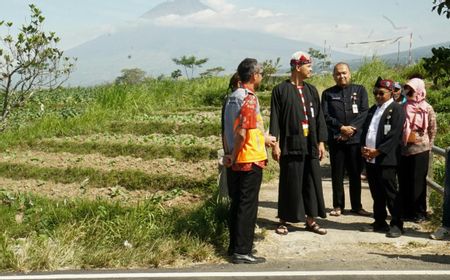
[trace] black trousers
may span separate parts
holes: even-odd
[[[361,177],[360,177],[362,168],[361,163],[361,148],[360,144],[348,144],[333,142],[329,142],[329,148],[332,179],[333,199],[333,208],[338,208],[345,209],[344,178],[346,170],[349,178],[350,201],[352,210],[357,211],[362,208],[361,199]]]
[[[254,237],[254,233],[257,216],[259,192],[262,180],[262,168],[254,164],[253,163],[251,171],[233,171],[230,167],[227,171],[227,179],[229,194],[231,201],[229,213],[229,233],[230,237],[229,252],[232,253],[247,254],[251,253]]]
[[[387,207],[391,215],[391,219],[390,226],[397,225],[401,230],[403,227],[403,222],[401,218],[400,211],[401,204],[397,183],[396,184],[397,166],[381,166],[370,163],[366,163],[367,177],[371,194],[374,201],[373,210],[375,222],[379,225],[386,223],[387,214],[386,207]]]
[[[402,201],[402,215],[406,218],[415,218],[426,215],[427,209],[427,194],[426,177],[428,172],[428,168],[430,152],[426,151],[418,154],[407,156],[402,156],[400,161],[399,172],[399,182],[400,194]]]
[[[320,166],[319,160],[306,155],[282,155],[280,161],[279,191],[278,194],[278,218],[281,220],[294,223],[306,221],[306,216],[311,217],[315,217],[319,216],[325,219],[326,215],[321,181]]]

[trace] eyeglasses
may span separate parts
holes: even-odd
[[[374,88],[373,93],[375,96],[384,96],[385,92],[381,90],[375,89]]]

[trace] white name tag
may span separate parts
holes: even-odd
[[[391,128],[391,125],[389,124],[385,124],[384,127],[384,135],[386,135],[390,132]]]
[[[357,104],[353,104],[352,107],[352,111],[355,115],[356,114],[359,112],[358,109],[358,108]]]
[[[313,105],[314,104],[310,103],[311,117],[314,118],[315,117]]]

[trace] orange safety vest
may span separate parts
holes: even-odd
[[[259,104],[256,98],[256,103],[257,101],[255,112],[256,116],[254,116],[256,119],[256,127],[247,129],[246,136],[244,144],[242,148],[237,155],[236,159],[236,163],[249,163],[267,160],[267,153],[265,148],[265,144],[264,129],[263,120],[259,108]],[[234,126],[235,133],[241,122],[241,113],[235,121]],[[248,98],[252,98],[250,93],[245,99],[244,104]],[[257,97],[253,95],[255,98]]]

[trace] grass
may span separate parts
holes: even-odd
[[[167,190],[176,189],[189,190],[201,193],[208,193],[210,186],[214,184],[216,180],[215,176],[204,178],[192,178],[161,173],[155,174],[147,174],[138,170],[126,170],[122,171],[116,170],[112,170],[108,172],[89,168],[70,167],[64,169],[60,168],[42,167],[25,164],[0,163],[0,176],[16,180],[25,179],[36,179],[66,184],[71,183],[80,183],[89,178],[88,187],[103,188],[118,186],[131,190],[145,189],[146,190]]]
[[[105,201],[91,201],[73,200],[64,202],[49,200],[29,194],[19,194],[12,197],[3,195],[0,207],[0,226],[3,230],[0,236],[0,271],[11,271],[55,270],[63,267],[67,269],[146,267],[156,267],[175,264],[177,262],[185,263],[198,262],[214,259],[215,251],[224,251],[226,238],[225,221],[226,205],[216,204],[213,198],[188,210],[181,208],[166,208],[149,200],[133,207],[129,207]],[[15,218],[18,214],[23,216],[23,222],[17,222]]]
[[[0,176],[18,180],[31,178],[56,182],[81,184],[89,177],[88,187],[114,187],[119,185],[130,190],[141,189],[159,191],[158,195],[133,205],[117,202],[77,198],[62,200],[49,200],[33,194],[0,192],[0,271],[54,270],[59,269],[153,267],[179,264],[180,260],[186,263],[218,260],[224,254],[227,242],[226,217],[226,205],[215,201],[216,176],[199,178],[163,173],[149,174],[136,170],[120,170],[101,171],[85,167],[60,169],[29,164],[0,163]],[[19,148],[79,154],[100,153],[108,157],[129,156],[147,159],[170,156],[180,161],[216,159],[216,148],[220,133],[220,110],[228,83],[228,77],[211,77],[213,78],[174,81],[150,79],[140,85],[105,85],[87,88],[70,88],[36,94],[32,103],[13,114],[11,120],[13,125],[0,136],[0,149],[12,150]],[[378,76],[404,82],[407,76],[424,70],[422,65],[400,68],[391,68],[381,61],[374,59],[353,72],[353,82],[363,84],[369,93],[370,103],[373,104],[372,88]],[[448,118],[449,90],[427,87],[430,101],[438,113],[439,132],[436,144],[442,147],[450,146]],[[161,202],[172,198],[178,190],[195,191],[205,200],[197,205],[164,207]],[[316,75],[307,81],[316,86],[319,93],[335,84],[331,75]],[[271,85],[266,84],[258,94],[267,127],[267,111],[270,106]],[[432,218],[437,225],[440,221],[442,197],[433,192],[430,197],[430,205],[436,210]],[[264,183],[278,177],[278,164],[272,160],[264,172]],[[96,135],[111,135],[111,139],[100,138],[96,140]],[[160,143],[148,139],[157,134]],[[273,78],[273,84],[285,78]],[[204,143],[205,139],[211,139],[213,143]]]
[[[221,130],[219,122],[215,123],[207,123],[199,124],[191,123],[179,125],[174,123],[154,122],[150,122],[122,121],[115,121],[111,122],[105,130],[112,133],[122,134],[126,134],[145,135],[156,133],[167,134],[189,134],[194,135],[200,137],[204,137],[212,135],[220,135]]]
[[[146,145],[130,143],[117,143],[87,142],[59,141],[49,140],[43,140],[39,141],[31,141],[21,148],[24,149],[30,149],[56,153],[61,152],[67,152],[75,154],[87,154],[98,153],[109,157],[126,156],[130,156],[140,158],[147,160],[152,159],[170,157],[180,161],[194,161],[217,158],[217,148],[206,147],[198,145],[181,146],[175,145]]]

